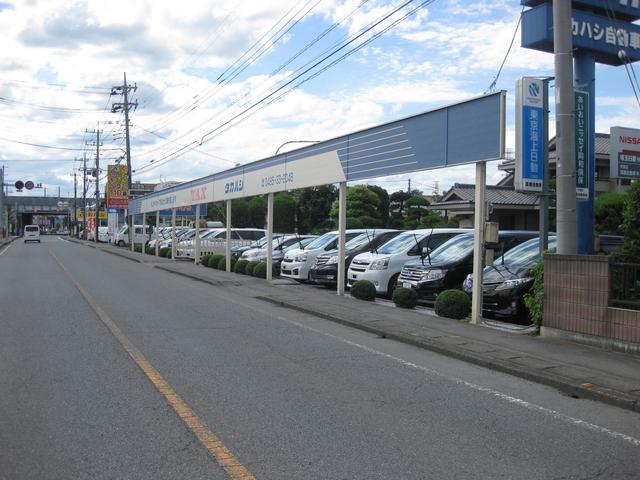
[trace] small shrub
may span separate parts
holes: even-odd
[[[255,266],[252,272],[252,276],[259,278],[266,278],[267,267],[266,262],[258,262]]]
[[[544,269],[542,260],[539,260],[534,263],[532,270],[534,282],[530,290],[524,295],[524,302],[531,317],[532,323],[539,327],[542,325],[543,318],[544,298]]]
[[[367,301],[371,301],[375,300],[376,294],[376,290],[375,285],[371,282],[367,280],[360,280],[355,282],[351,288],[351,295],[356,298]]]
[[[204,266],[208,266],[208,263],[210,259],[211,255],[212,254],[207,254],[209,255],[205,255],[200,258],[200,264]]]
[[[393,291],[392,298],[393,301],[398,307],[410,309],[414,308],[417,304],[418,296],[416,290],[410,288],[398,287]]]
[[[248,275],[253,275],[253,271],[256,266],[262,262],[256,261],[251,261],[246,265],[245,269],[245,273]]]
[[[226,271],[226,256],[222,256],[217,265],[217,269],[222,271]],[[236,261],[234,258],[231,258],[230,269],[230,271],[234,271],[234,269]]]
[[[135,246],[134,244],[134,251],[140,253],[142,252],[142,246],[140,244],[136,244]]]
[[[449,289],[439,294],[435,303],[435,312],[438,316],[456,319],[462,319],[467,317],[469,313],[471,303],[469,295],[462,291],[457,289]]]
[[[218,264],[219,263],[221,258],[224,258],[224,255],[218,254],[214,254],[210,256],[207,266],[211,268],[217,268]]]
[[[234,268],[234,272],[240,274],[246,274],[246,267],[249,262],[246,260],[242,259],[237,261]]]
[[[164,247],[160,249],[159,253],[161,257],[170,258],[171,258],[171,248],[169,247]]]

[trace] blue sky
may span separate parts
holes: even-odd
[[[0,164],[6,164],[8,179],[30,180],[72,193],[72,174],[85,150],[91,163],[95,155],[87,129],[104,130],[102,165],[114,162],[122,147],[122,116],[110,113],[111,102],[123,99],[109,96],[111,86],[121,84],[123,71],[139,87],[132,96],[140,105],[131,117],[133,178],[143,181],[188,180],[271,155],[285,141],[299,139],[321,140],[483,94],[490,86],[506,53],[522,8],[517,1],[456,1],[434,0],[341,62],[194,150],[175,157],[175,151],[199,141],[203,134],[218,127],[235,114],[244,117],[242,105],[250,105],[289,80],[322,52],[360,31],[405,2],[367,0],[269,0],[254,2],[184,0],[179,2],[137,0],[24,2],[0,2],[0,26],[6,53],[0,63],[0,107]],[[605,132],[614,125],[640,128],[640,110],[623,67],[597,66],[596,130]],[[495,88],[507,90],[507,148],[514,148],[514,85],[520,75],[553,75],[553,55],[520,48],[519,32]],[[405,187],[407,179],[429,194],[437,182],[440,192],[455,182],[474,182],[473,166],[371,180],[393,191]],[[353,44],[358,44],[423,2],[413,1]],[[489,168],[488,183],[495,183],[502,175],[494,162]],[[268,38],[284,24],[276,40]],[[34,147],[23,143],[45,145],[58,148]],[[306,46],[329,29],[314,45]]]

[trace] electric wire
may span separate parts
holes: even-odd
[[[513,35],[507,51],[504,57],[496,75],[492,82],[484,93],[485,94],[495,91],[495,88],[503,68],[509,55],[512,48],[518,31],[520,26],[525,6],[524,4],[523,4]]]

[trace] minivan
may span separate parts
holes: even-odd
[[[354,238],[345,244],[345,272],[347,271],[352,261],[358,254],[366,252],[375,252],[377,248],[403,232],[399,230],[383,229],[373,229]],[[338,250],[333,250],[322,254],[317,257],[315,265],[310,269],[310,280],[318,284],[322,284],[328,286],[333,286],[337,284],[338,260]]]
[[[391,294],[396,285],[400,273],[405,262],[437,247],[454,236],[469,232],[471,229],[449,228],[437,228],[433,229],[422,229],[404,232],[378,248],[376,252],[368,252],[357,255],[352,261],[347,273],[347,284],[350,288],[357,280],[368,280],[373,283],[378,294]]]
[[[143,225],[134,225],[134,243],[139,244],[146,244],[147,241],[149,241],[153,233],[153,226],[147,225],[143,235]],[[115,236],[112,243],[116,244],[117,246],[121,246],[129,245],[129,227],[125,223],[121,228]]]
[[[297,248],[287,251],[282,262],[280,275],[300,281],[307,281],[309,278],[309,273],[311,268],[315,262],[316,257],[321,254],[336,249],[338,245],[338,237],[339,231],[328,232],[314,240],[303,248]],[[366,231],[365,229],[359,229],[355,230],[346,230],[345,241],[346,242]]]
[[[24,229],[24,233],[23,235],[24,239],[24,243],[31,242],[36,242],[41,243],[40,236],[40,229],[38,225],[26,225]]]
[[[399,277],[398,285],[407,288],[416,289],[420,303],[433,304],[439,294],[446,289],[461,288],[466,276],[473,271],[474,233],[467,233],[452,238],[431,252],[406,262]],[[538,231],[501,231],[498,235],[498,243],[494,253],[499,256],[530,239],[538,237]]]

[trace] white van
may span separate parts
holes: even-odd
[[[24,239],[24,243],[31,242],[36,242],[41,243],[40,236],[40,230],[38,225],[26,225],[24,229],[24,233],[23,235]]]
[[[470,229],[434,228],[436,229],[421,229],[402,233],[378,248],[376,253],[367,252],[357,255],[350,264],[347,274],[347,284],[350,288],[357,280],[367,280],[372,282],[375,286],[378,294],[390,294],[395,287],[397,280],[405,262],[434,249],[454,236],[471,231]]]
[[[134,243],[139,244],[145,243],[151,239],[153,234],[153,226],[147,225],[146,230],[143,235],[143,225],[135,225],[134,236]],[[128,225],[124,224],[115,236],[112,243],[118,246],[125,246],[129,245],[129,238]]]
[[[281,266],[281,276],[304,281],[309,280],[309,273],[315,262],[317,256],[321,254],[338,248],[338,230],[326,233],[301,249],[299,248],[289,250],[285,254]],[[345,243],[346,242],[367,231],[366,229],[354,229],[346,231]]]

